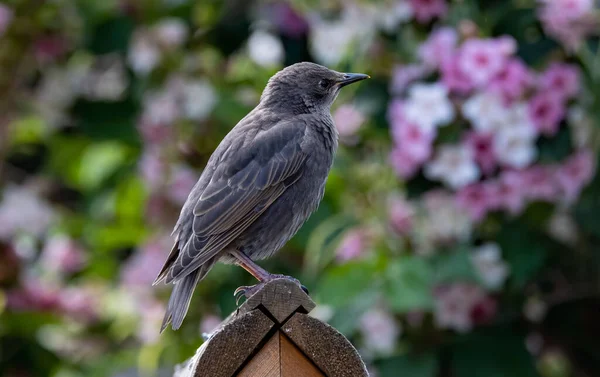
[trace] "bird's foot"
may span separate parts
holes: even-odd
[[[301,284],[299,280],[293,277],[285,275],[279,274],[269,274],[267,278],[264,279],[257,284],[252,286],[241,286],[237,288],[234,292],[234,296],[236,299],[236,305],[239,306],[239,302],[242,297],[249,298],[259,291],[265,284],[273,280],[283,278],[291,281],[298,285],[308,296],[309,292],[305,286]]]

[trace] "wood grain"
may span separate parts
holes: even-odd
[[[280,344],[280,360],[281,372],[280,377],[327,377],[321,372],[315,366],[294,344],[290,342],[286,336],[279,332]]]
[[[251,360],[242,370],[236,377],[281,377],[280,356],[280,341],[279,332],[275,333],[265,345]]]

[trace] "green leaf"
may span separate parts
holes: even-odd
[[[377,265],[372,261],[352,261],[342,265],[334,266],[328,270],[318,286],[319,287],[316,296],[317,300],[335,308],[339,308],[352,302],[359,294],[372,287],[378,281],[377,270]]]
[[[508,376],[531,377],[538,377],[534,363],[534,359],[525,348],[524,338],[514,334],[511,328],[492,328],[482,330],[464,337],[459,343],[452,347],[453,355],[453,375],[457,377],[504,377]]]
[[[147,197],[147,192],[141,180],[138,177],[134,176],[120,183],[116,190],[116,196],[115,200],[116,210],[116,215],[123,220],[143,221],[143,216],[145,209],[145,205]]]
[[[438,363],[434,353],[425,353],[423,354],[409,354],[395,357],[378,361],[375,365],[381,377],[395,377],[399,376],[416,377],[433,377],[437,375]]]
[[[79,186],[85,189],[95,189],[107,178],[117,170],[126,160],[128,153],[128,148],[122,144],[117,142],[105,142],[103,143],[97,143],[90,146],[86,149],[81,158],[78,175],[78,180]]]
[[[443,283],[457,280],[474,282],[478,281],[478,276],[473,267],[468,250],[465,248],[459,248],[459,249],[436,255],[433,261],[434,265],[434,279],[436,283]]]
[[[584,189],[579,201],[574,209],[574,214],[579,226],[581,226],[583,230],[597,237],[600,237],[600,221],[598,221],[598,215],[600,212],[600,174],[597,173],[594,179],[588,187]]]
[[[501,248],[503,257],[511,265],[511,274],[510,283],[516,289],[521,289],[541,268],[546,257],[547,251],[544,245],[546,242],[542,235],[518,222],[506,224],[498,235],[497,242]]]
[[[386,291],[387,297],[392,308],[398,312],[407,312],[420,309],[429,309],[433,307],[433,299],[432,295],[433,281],[433,270],[426,260],[415,256],[410,256],[395,260],[389,264],[385,273],[386,281]]]
[[[557,133],[557,134],[550,138],[544,137],[541,138],[537,141],[537,145],[539,153],[539,161],[542,163],[552,163],[561,161],[568,157],[573,151],[571,138],[569,131],[566,127],[561,127]]]

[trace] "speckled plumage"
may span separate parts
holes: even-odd
[[[330,113],[330,107],[342,86],[367,77],[363,75],[342,74],[312,63],[299,63],[280,71],[270,79],[258,105],[230,131],[214,152],[200,178],[190,193],[173,232],[177,240],[155,283],[162,282],[175,284],[161,331],[171,322],[174,329],[178,328],[185,317],[194,288],[216,262],[237,263],[236,258],[229,253],[238,249],[254,261],[272,256],[294,235],[317,207],[323,197],[325,184],[337,147],[337,132]]]

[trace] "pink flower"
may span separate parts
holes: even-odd
[[[457,205],[467,211],[472,220],[477,222],[483,219],[491,207],[491,189],[486,184],[476,183],[459,189],[456,197],[457,201]]]
[[[395,97],[389,104],[387,110],[387,119],[390,124],[394,124],[396,122],[401,122],[404,120],[403,111],[404,105],[404,101]]]
[[[522,61],[516,58],[515,58],[508,61],[504,67],[493,77],[489,85],[490,90],[501,95],[506,101],[511,102],[521,98],[525,92],[533,83],[534,79],[533,75]]]
[[[554,63],[542,73],[539,79],[540,92],[551,92],[564,100],[566,100],[574,96],[578,93],[580,88],[579,75],[579,71],[577,67],[573,65],[567,64]]]
[[[558,193],[557,186],[555,183],[553,172],[549,166],[535,165],[521,172],[523,178],[523,182],[526,188],[526,196],[531,200],[539,200],[553,202],[556,198]]]
[[[487,320],[495,315],[495,306],[493,309],[487,302],[488,299],[483,290],[479,287],[475,285],[463,283],[454,283],[454,284],[436,289],[435,296],[435,303],[434,316],[435,322],[438,327],[452,329],[462,333],[470,331],[476,323],[480,323],[483,319]],[[480,309],[480,305],[485,306]]]
[[[468,94],[474,87],[474,82],[469,74],[463,72],[459,65],[459,57],[457,54],[441,63],[441,82],[451,91],[463,95]]]
[[[504,171],[497,180],[488,183],[490,191],[490,206],[494,209],[500,209],[508,211],[510,214],[517,215],[521,213],[525,207],[526,187],[522,174],[516,171]]]
[[[422,162],[417,161],[412,158],[404,149],[398,148],[394,148],[390,154],[389,160],[391,165],[399,176],[404,179],[408,179],[415,175],[416,173],[422,165]]]
[[[548,35],[555,38],[572,51],[578,48],[584,38],[593,31],[596,26],[593,19],[594,0],[540,0],[541,6],[538,13],[545,31]]]
[[[480,167],[482,172],[485,174],[492,174],[496,166],[496,159],[493,146],[493,135],[474,132],[471,132],[466,135],[465,140],[466,144],[475,158],[475,160]]]
[[[407,88],[411,83],[426,76],[429,71],[424,65],[411,64],[409,65],[397,65],[393,70],[390,91],[393,94],[402,94]]]
[[[422,163],[431,157],[433,141],[435,137],[435,129],[427,129],[420,127],[414,123],[401,121],[392,124],[392,135],[398,149],[403,151],[404,156],[409,156],[412,162]]]
[[[343,238],[335,252],[337,261],[342,263],[348,261],[359,258],[364,252],[367,247],[367,243],[366,234],[364,230],[358,228],[350,230],[344,234]]]
[[[126,285],[131,287],[142,286],[150,286],[158,274],[163,265],[165,256],[171,248],[173,244],[171,237],[167,236],[157,236],[149,240],[136,251],[126,262],[121,271],[121,282]]]
[[[348,104],[344,104],[337,108],[333,115],[334,122],[342,142],[351,142],[362,125],[365,121],[365,116],[355,106]]]
[[[87,259],[81,247],[72,239],[65,235],[55,235],[47,240],[42,253],[41,262],[45,268],[54,271],[65,273],[71,273],[79,271],[86,263]]]
[[[198,179],[199,175],[195,170],[183,165],[176,165],[172,171],[166,195],[174,203],[182,205],[186,201],[188,196]]]
[[[4,34],[11,22],[13,18],[13,10],[4,4],[0,4],[0,37]]]
[[[98,296],[94,291],[86,287],[70,287],[61,291],[58,305],[60,311],[70,317],[83,322],[92,322],[98,318],[98,311],[99,307]]]
[[[444,16],[447,12],[448,8],[445,0],[409,0],[412,7],[415,19],[420,23],[427,23],[435,18],[440,18]]]
[[[390,202],[388,206],[388,216],[391,227],[398,235],[405,235],[409,234],[413,227],[414,216],[415,210],[411,204],[403,198],[399,197],[395,197]]]
[[[469,39],[461,46],[458,58],[458,67],[464,74],[470,76],[475,85],[481,87],[488,84],[490,80],[502,71],[507,61],[507,56],[510,55],[510,39]]]
[[[34,54],[37,60],[42,63],[47,63],[53,61],[66,53],[68,49],[68,43],[65,37],[58,35],[49,35],[47,36],[43,36],[37,39],[34,43],[33,48]]]
[[[372,308],[361,316],[359,320],[361,334],[366,348],[370,351],[380,354],[389,355],[394,351],[397,340],[401,333],[401,329],[392,314],[387,310],[379,308]]]
[[[452,60],[456,47],[458,39],[457,33],[453,28],[447,27],[441,27],[432,32],[429,37],[418,49],[418,55],[425,65],[432,68],[439,68],[446,62]]]
[[[200,330],[201,334],[210,334],[220,326],[222,322],[222,320],[219,316],[212,314],[207,315],[203,316],[200,325]]]
[[[21,287],[8,291],[7,298],[7,308],[17,311],[40,311],[51,312],[57,309],[60,301],[60,292],[58,287],[46,284],[36,279],[26,277],[26,280],[22,282]]]
[[[154,147],[152,148],[147,148],[142,155],[138,163],[138,168],[140,171],[141,176],[151,191],[156,190],[164,184],[164,177],[166,174],[166,164],[163,160],[159,150]]]
[[[595,168],[594,153],[588,150],[582,150],[571,156],[556,170],[556,180],[567,202],[571,203],[576,200],[584,186],[589,183],[594,176]]]
[[[565,117],[565,108],[564,103],[561,97],[554,93],[549,91],[544,91],[534,96],[530,101],[528,105],[528,109],[530,118],[539,132],[547,136],[552,136],[559,130],[561,120]]]
[[[306,34],[309,26],[306,20],[290,5],[284,2],[274,4],[272,9],[274,22],[282,33],[287,36],[293,38],[299,38]]]

